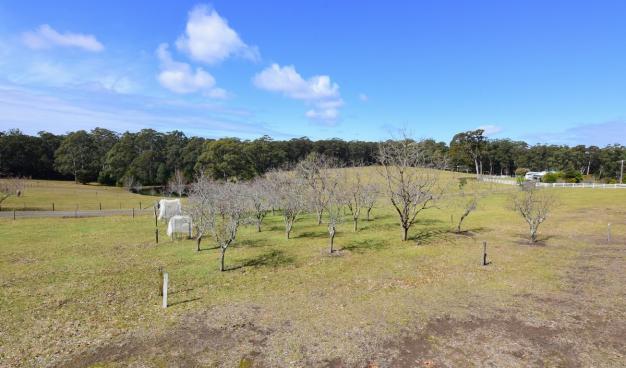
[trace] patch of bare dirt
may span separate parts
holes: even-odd
[[[237,362],[243,359],[253,362],[253,367],[262,368],[263,364],[254,361],[264,347],[271,330],[255,325],[253,316],[255,309],[247,308],[245,317],[231,320],[216,321],[210,310],[204,313],[189,315],[183,318],[181,322],[172,328],[156,334],[128,335],[116,341],[98,346],[57,363],[54,367],[88,367],[97,363],[115,363],[129,365],[135,361],[152,366],[146,362],[166,361],[169,367],[180,367],[180,368],[205,366],[209,363],[224,362]],[[229,366],[220,364],[215,366]]]

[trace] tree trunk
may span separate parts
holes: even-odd
[[[261,221],[259,221],[261,220],[257,221],[257,232],[261,232]]]
[[[197,247],[196,251],[199,252],[200,250],[200,246],[202,238],[202,236],[198,236],[196,239],[196,243]]]
[[[317,224],[320,225],[322,224],[322,220],[323,210],[318,210],[317,213]]]
[[[221,248],[220,266],[220,270],[221,272],[225,271],[225,267],[224,264],[226,248],[221,247],[223,248]]]
[[[371,208],[368,208],[367,211],[367,218],[366,216],[367,221],[370,221],[370,214]]]
[[[408,227],[404,227],[403,225],[403,236],[402,240],[404,241],[408,240],[408,229],[409,231]]]
[[[354,218],[354,226],[353,231],[356,232],[358,231],[358,218]]]
[[[465,212],[461,217],[458,223],[457,229],[456,232],[459,233],[461,232],[461,226],[463,221],[467,216],[469,213],[470,212]]]
[[[530,228],[530,243],[534,243],[536,242],[537,234],[537,228],[533,225],[531,225]]]
[[[330,232],[329,230],[329,243],[330,249],[329,251],[331,254],[334,253],[334,242],[335,230],[331,230]]]

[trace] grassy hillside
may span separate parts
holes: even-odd
[[[97,185],[85,185],[67,181],[31,180],[27,180],[25,189],[20,197],[11,196],[1,204],[3,210],[52,210],[53,202],[56,210],[74,211],[77,207],[83,210],[98,210],[101,204],[102,209],[121,209],[139,208],[140,204],[144,207],[153,205],[157,197],[142,195],[131,193],[122,188]]]

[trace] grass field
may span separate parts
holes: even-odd
[[[108,209],[127,209],[152,206],[158,197],[137,194],[131,193],[123,188],[97,185],[93,184],[86,185],[65,181],[27,180],[25,189],[20,197],[13,196],[1,203],[2,210],[51,210],[54,202],[54,209],[58,211],[74,211],[77,207],[81,210],[89,210]]]
[[[373,221],[362,221],[360,231],[352,233],[350,220],[341,225],[335,243],[340,252],[328,255],[326,226],[318,226],[311,215],[297,221],[290,240],[285,239],[281,217],[269,215],[261,233],[246,225],[226,255],[227,272],[218,272],[219,253],[207,240],[198,254],[192,240],[154,242],[154,223],[151,217],[0,220],[0,366],[107,367],[144,366],[171,367],[257,367],[445,367],[500,366],[618,367],[626,365],[626,190],[556,189],[561,205],[540,229],[540,245],[526,245],[527,227],[521,218],[508,209],[508,194],[497,192],[484,198],[478,210],[465,221],[466,235],[451,233],[450,210],[446,205],[424,212],[411,232],[411,241],[400,242],[401,231],[391,207],[385,204],[373,210]],[[69,184],[55,184],[46,194],[32,190],[33,203],[52,200],[69,204],[82,193]],[[170,276],[170,307],[165,310],[160,307],[158,267],[163,266]],[[98,188],[99,196],[107,195],[112,206],[122,195],[129,201],[154,201],[151,197],[132,195],[115,188]],[[481,267],[482,242],[487,240],[490,265]],[[606,223],[613,222],[613,244],[606,244]],[[503,187],[483,186],[482,191]]]

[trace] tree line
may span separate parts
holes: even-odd
[[[287,140],[274,140],[267,135],[250,141],[237,138],[208,139],[200,137],[188,137],[180,131],[163,133],[150,129],[120,134],[103,128],[96,128],[90,131],[81,130],[60,135],[40,131],[35,137],[16,130],[0,132],[0,177],[29,177],[41,179],[73,179],[77,182],[84,183],[97,181],[104,184],[123,185],[130,182],[143,185],[164,185],[179,172],[190,183],[200,171],[214,179],[231,179],[248,180],[263,174],[271,169],[293,167],[312,152],[336,159],[343,166],[376,164],[379,142],[357,141],[345,141],[337,138],[314,141],[304,137]],[[529,144],[508,139],[487,139],[482,130],[457,133],[449,144],[431,139],[417,141],[426,161],[448,170],[499,175],[513,175],[519,167],[534,171],[547,170],[574,170],[584,175],[592,175],[597,179],[609,181],[620,177],[621,160],[626,159],[626,146],[615,144],[604,147],[579,145],[571,147],[563,145]]]

